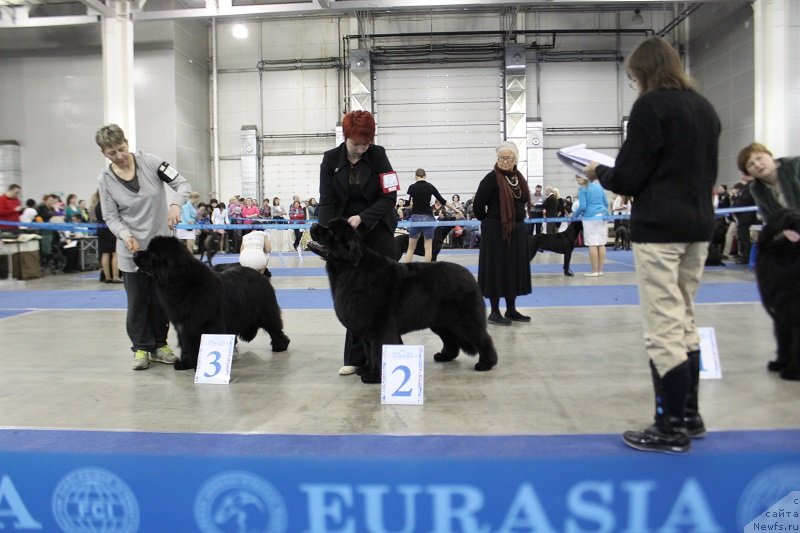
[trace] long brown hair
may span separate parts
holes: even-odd
[[[685,73],[681,60],[674,48],[661,37],[653,36],[644,41],[632,52],[627,61],[626,68],[629,74],[636,78],[642,95],[658,89],[696,90],[696,85],[693,79]]]

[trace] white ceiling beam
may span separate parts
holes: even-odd
[[[23,20],[0,20],[0,29],[9,28],[27,28],[42,27],[65,26],[95,24],[100,21],[100,16],[84,15],[86,16],[67,16],[37,17],[27,18]]]
[[[204,8],[192,8],[163,10],[133,13],[134,21],[165,20],[187,18],[241,18],[251,16],[275,16],[342,13],[352,13],[356,11],[388,10],[401,11],[444,8],[457,9],[476,7],[486,8],[508,6],[523,8],[528,7],[561,5],[567,7],[574,5],[618,6],[623,9],[625,4],[638,5],[650,3],[661,6],[670,3],[662,0],[476,0],[308,0],[304,3],[293,2],[257,5],[231,6],[231,0],[206,0]],[[719,0],[695,0],[699,2],[711,2]]]
[[[89,8],[104,16],[108,17],[112,17],[116,14],[114,9],[101,2],[100,0],[80,0],[80,2]]]

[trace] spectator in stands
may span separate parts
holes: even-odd
[[[211,221],[212,225],[226,225],[230,224],[229,214],[225,204],[223,202],[219,202],[216,207],[212,210]],[[225,253],[227,249],[227,230],[223,229],[214,229],[215,232],[221,235],[220,246],[220,253]]]
[[[181,215],[180,220],[181,224],[193,225],[197,224],[198,209],[197,208],[200,203],[200,194],[194,191],[190,193],[188,200],[181,208]],[[188,249],[193,255],[197,231],[196,229],[176,229],[176,237],[184,242]]]
[[[565,197],[564,205],[564,209],[565,215],[572,215],[573,213],[573,198],[569,195]]]
[[[78,205],[78,198],[76,194],[69,194],[67,197],[64,216],[65,222],[72,223],[81,222],[81,213],[80,209]]]
[[[279,197],[273,197],[272,214],[272,218],[278,220],[285,220],[287,217],[287,213],[285,209],[281,205],[281,201]]]
[[[34,222],[37,215],[36,204],[35,200],[29,198],[26,202],[26,206],[23,210],[19,217],[19,222]]]
[[[228,208],[228,215],[229,223],[236,224],[242,224],[241,213],[242,206],[238,197],[234,196],[229,199]],[[231,253],[236,253],[240,249],[242,234],[242,229],[231,229],[227,231],[228,241],[228,251]]]
[[[271,203],[269,198],[264,198],[259,212],[259,218],[264,219],[262,220],[267,220],[272,218],[272,214]]]
[[[307,217],[309,221],[314,221],[318,220],[318,204],[316,199],[312,197],[308,199],[307,204]]]
[[[557,189],[549,186],[544,188],[544,199],[542,205],[544,216],[548,218],[554,218],[558,217],[559,205],[559,198]],[[552,222],[547,222],[545,228],[547,234],[556,234],[561,223]]]
[[[544,198],[541,185],[536,185],[534,191],[530,204],[530,218],[539,219],[544,217],[544,208],[543,206]],[[538,234],[542,233],[542,222],[531,224],[529,231],[533,234]]]
[[[20,214],[23,210],[20,199],[21,187],[17,184],[10,184],[6,192],[0,198],[0,221],[20,222]],[[18,226],[14,225],[0,225],[0,231],[14,232],[18,232]]]
[[[577,217],[583,217],[583,233],[585,245],[589,247],[589,254],[592,271],[583,275],[593,277],[602,276],[606,254],[606,245],[608,237],[608,227],[607,222],[603,217],[609,214],[609,205],[605,192],[596,177],[592,179],[576,174],[576,179],[579,186],[578,206],[572,214]]]
[[[289,218],[293,223],[298,224],[305,223],[306,217],[306,211],[299,200],[294,200],[289,212]],[[300,258],[302,258],[302,249],[300,246],[300,242],[303,236],[304,230],[299,228],[293,228],[294,237],[293,248],[297,253]]]
[[[464,203],[460,199],[460,195],[454,193],[451,198],[451,203],[454,210],[462,212],[466,218],[466,209]]]
[[[430,205],[432,197],[436,198],[436,204],[441,208],[443,204],[448,205],[455,209],[455,204],[447,202],[435,186],[428,182],[426,173],[424,169],[420,168],[415,171],[415,182],[409,186],[407,192],[411,200],[412,207],[409,219],[412,223],[434,222],[434,212]],[[424,255],[424,262],[430,262],[432,258],[435,225],[429,226],[413,226],[409,228],[409,240],[407,250],[402,259],[404,263],[412,262],[419,238],[423,235]],[[444,211],[442,207],[440,211],[440,218]]]
[[[695,90],[695,82],[684,72],[681,60],[674,48],[661,37],[653,36],[640,43],[627,60],[627,74],[640,91],[632,108],[626,136],[612,168],[592,163],[583,170],[588,176],[596,175],[603,186],[616,193],[632,196],[631,233],[641,301],[646,353],[649,357],[656,404],[655,424],[642,430],[624,432],[625,444],[640,450],[683,454],[691,449],[691,437],[703,437],[705,428],[698,406],[700,357],[699,338],[694,319],[694,300],[704,268],[714,224],[712,191],[717,175],[720,121],[711,104]]]
[[[80,213],[80,222],[90,222],[90,214],[89,210],[87,206],[86,200],[79,200],[78,206]]]
[[[394,231],[397,226],[397,218],[394,208],[397,202],[397,193],[391,182],[393,169],[383,147],[373,144],[375,132],[375,118],[367,111],[351,111],[342,118],[342,128],[345,141],[337,147],[325,152],[320,168],[319,208],[318,212],[320,224],[327,225],[332,218],[343,217],[362,235],[363,245],[390,259],[395,255]],[[357,368],[366,362],[364,343],[348,331],[346,335],[344,353],[344,364],[338,372],[343,375],[355,373]]]
[[[244,199],[244,204],[241,208],[241,214],[240,212],[241,219],[240,223],[251,225],[259,218],[260,210],[253,198],[248,197]],[[243,236],[249,233],[252,229],[246,229],[241,231]]]
[[[471,220],[475,218],[474,215],[473,205],[474,199],[474,194],[473,197],[469,199],[464,203],[465,211],[465,215],[468,220]]]
[[[116,250],[117,244],[117,237],[106,227],[101,227],[97,229],[98,251],[101,268],[100,282],[109,283],[124,283],[120,276]],[[90,212],[90,221],[99,224],[105,224],[102,213],[102,208],[100,200],[99,191],[92,194],[92,209]]]
[[[57,202],[57,195],[45,194],[42,201],[37,207],[37,216],[41,219],[40,222],[49,222],[50,219],[57,214],[55,209]]]
[[[800,157],[787,157],[774,159],[772,154],[764,145],[754,142],[741,150],[737,157],[737,166],[741,172],[750,176],[755,179],[750,186],[750,192],[758,208],[759,213],[764,223],[768,222],[771,215],[780,208],[800,208]]]
[[[151,361],[173,364],[178,359],[167,343],[168,321],[155,289],[155,285],[149,275],[138,272],[132,254],[147,247],[153,237],[170,235],[170,229],[180,221],[181,207],[187,200],[191,192],[191,185],[170,165],[159,157],[144,152],[130,153],[124,131],[117,124],[109,124],[98,129],[95,139],[102,153],[111,162],[98,177],[102,214],[109,228],[117,238],[117,252],[120,270],[124,272],[123,280],[127,298],[127,330],[134,354],[134,371],[148,368]],[[168,202],[164,189],[165,182],[174,191]]]
[[[530,264],[528,260],[527,232],[524,221],[531,196],[527,182],[516,166],[518,158],[518,147],[512,142],[503,142],[496,149],[497,158],[493,169],[480,182],[473,202],[475,217],[481,221],[481,232],[478,273],[478,281],[484,296],[490,300],[491,310],[488,320],[491,324],[509,326],[513,321],[528,322],[531,317],[520,314],[515,305],[516,297],[531,293]],[[500,313],[499,302],[504,297],[506,304],[505,317]]]

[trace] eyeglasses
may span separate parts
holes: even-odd
[[[628,84],[631,89],[635,90],[639,90],[639,87],[637,81],[631,78],[628,79]]]
[[[511,156],[500,156],[496,159],[499,161],[503,162],[507,162],[514,161],[515,157]]]

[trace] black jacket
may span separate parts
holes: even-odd
[[[393,233],[397,225],[397,216],[395,210],[397,199],[397,192],[383,193],[379,175],[393,170],[383,147],[372,144],[355,166],[359,176],[362,194],[369,205],[359,215],[367,229],[372,228],[381,220]],[[320,169],[320,193],[318,205],[318,216],[320,224],[327,225],[331,219],[344,216],[349,198],[349,182],[350,164],[347,158],[347,149],[344,143],[324,154]]]
[[[688,90],[656,90],[640,96],[632,108],[626,138],[616,159],[614,168],[598,165],[597,176],[603,187],[616,193],[633,197],[630,223],[632,241],[664,243],[675,242],[700,242],[709,240],[715,225],[712,192],[717,175],[720,123],[717,115],[710,103],[698,93]]]

